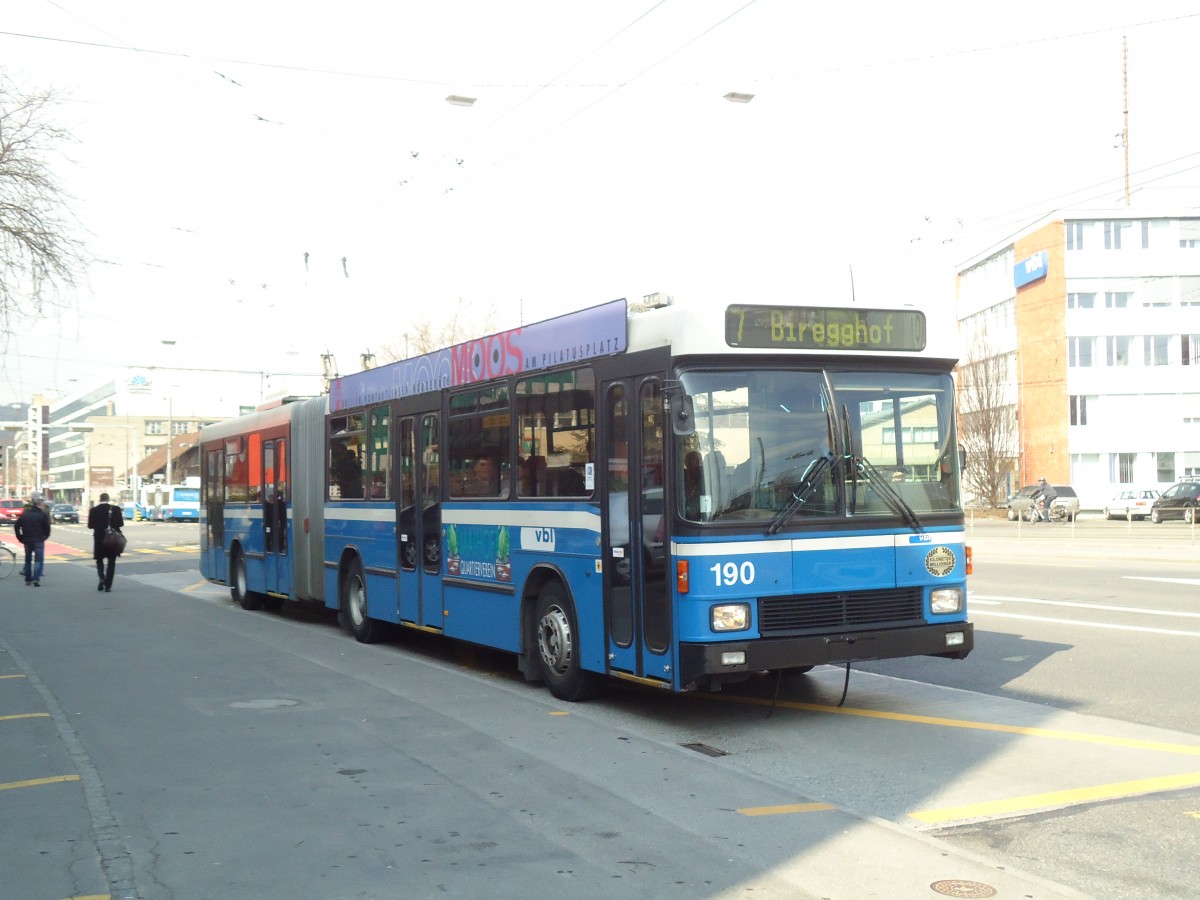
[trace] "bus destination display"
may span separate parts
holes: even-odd
[[[920,351],[926,346],[925,314],[915,310],[898,310],[750,305],[727,306],[725,335],[728,346],[746,348],[851,351]]]

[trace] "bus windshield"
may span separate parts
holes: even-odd
[[[917,529],[921,515],[960,511],[958,455],[953,426],[954,387],[950,375],[877,371],[791,370],[684,371],[681,384],[693,401],[695,432],[677,441],[678,513],[692,522],[737,525],[760,523],[776,531],[787,519],[793,527],[807,521],[850,517],[899,518]]]

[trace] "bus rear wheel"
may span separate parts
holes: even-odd
[[[580,637],[574,605],[560,582],[552,581],[543,587],[538,597],[536,616],[536,638],[541,672],[548,689],[555,697],[572,702],[590,699],[600,692],[601,684],[599,675],[582,669],[580,661]]]
[[[247,586],[247,573],[244,555],[239,547],[234,550],[230,565],[230,584],[232,600],[246,610],[259,610],[262,605],[262,595],[249,590]]]
[[[340,611],[339,620],[343,628],[362,643],[373,643],[379,641],[383,635],[383,623],[369,617],[368,612],[367,591],[361,562],[355,558],[350,564],[341,581]]]

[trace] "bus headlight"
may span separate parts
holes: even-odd
[[[742,603],[721,605],[712,607],[710,613],[711,629],[715,632],[726,632],[747,630],[750,626],[750,608],[748,604]]]
[[[963,608],[963,592],[961,588],[944,588],[933,590],[930,595],[931,605],[931,613],[936,614],[948,614],[960,612]]]

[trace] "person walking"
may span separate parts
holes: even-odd
[[[98,591],[111,592],[114,575],[117,552],[106,550],[103,546],[103,541],[107,528],[111,527],[120,531],[124,523],[121,506],[110,504],[108,493],[102,493],[98,504],[89,511],[88,528],[93,530],[94,548],[93,554],[99,578]]]
[[[35,491],[31,496],[30,501],[14,524],[17,539],[25,548],[25,582],[27,586],[40,587],[40,581],[44,573],[44,561],[45,543],[51,532],[50,518],[46,511],[42,495]]]

